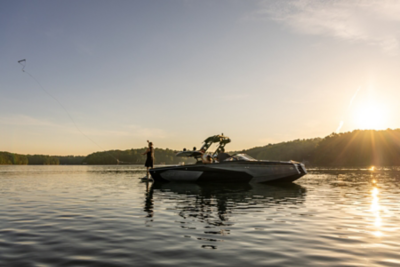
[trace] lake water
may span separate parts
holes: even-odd
[[[140,180],[146,174],[142,166],[0,166],[0,266],[214,266],[400,266],[400,171],[313,171],[289,186],[237,184],[228,185],[214,184],[203,185],[191,184],[153,184]]]

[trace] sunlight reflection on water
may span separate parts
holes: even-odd
[[[377,187],[373,187],[373,188],[371,191],[372,198],[371,211],[373,214],[375,218],[374,227],[375,225],[375,230],[373,233],[375,236],[380,237],[383,235],[381,231],[382,220],[380,214],[380,210],[381,208],[379,204],[379,196],[378,198],[379,191]]]
[[[395,266],[399,265],[400,237],[399,203],[400,199],[399,172],[387,171],[312,171],[294,184],[282,186],[274,185],[232,184],[153,184],[140,180],[146,174],[142,166],[0,166],[0,266],[90,266],[146,266],[243,266],[312,266],[317,265],[336,266],[340,265],[367,266]]]

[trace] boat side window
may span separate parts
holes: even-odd
[[[239,156],[241,160],[251,161],[255,161],[257,160],[252,157],[246,154],[239,154],[236,156]]]
[[[245,154],[239,154],[235,155],[225,160],[226,161],[237,161],[241,160],[246,161],[256,161],[256,159],[252,158],[252,157]]]
[[[231,156],[233,157],[230,157],[224,160],[225,161],[236,161],[240,159],[236,156]]]

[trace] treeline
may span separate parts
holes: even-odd
[[[27,165],[28,163],[28,159],[26,155],[17,154],[6,152],[0,152],[0,165]]]
[[[85,164],[94,165],[101,164],[99,165],[120,164],[144,164],[146,157],[145,155],[141,155],[145,152],[146,148],[141,148],[139,149],[117,150],[113,150],[93,153],[87,156],[83,161]],[[184,163],[194,162],[193,159],[180,158],[175,156],[177,151],[169,149],[165,149],[155,148],[154,152],[155,160],[156,164],[176,164],[180,162],[186,162]]]
[[[141,149],[113,150],[93,153],[86,156],[61,156],[39,155],[24,155],[6,152],[0,152],[0,165],[79,165],[83,164],[98,165],[127,164],[144,164],[146,158],[143,154],[146,148],[139,148]],[[180,162],[190,163],[195,161],[193,159],[181,158],[174,156],[178,152],[170,149],[163,149],[155,148],[155,156],[156,164],[177,164]]]
[[[30,165],[59,165],[60,163],[59,159],[58,158],[54,156],[42,155],[27,155],[28,163]]]
[[[290,160],[300,161],[312,166],[367,166],[371,165],[378,166],[400,166],[400,129],[393,130],[389,129],[380,131],[372,130],[356,130],[351,132],[341,133],[333,133],[323,138],[305,139],[301,139],[258,147],[240,151],[258,159],[287,161]],[[138,164],[144,164],[146,156],[142,155],[146,148],[139,149],[113,150],[93,153],[85,157],[81,156],[59,156],[37,155],[24,155],[5,152],[0,152],[0,164],[19,164],[23,165],[30,164],[42,165],[51,164]],[[155,160],[156,164],[176,164],[180,162],[193,163],[194,159],[180,158],[175,156],[177,151],[169,149],[165,149],[155,148]]]
[[[66,156],[54,156],[58,158],[60,166],[61,165],[78,165],[82,164],[86,156],[77,156],[70,155]]]
[[[0,152],[0,165],[78,165],[83,163],[84,156],[60,156],[38,155],[25,155],[6,152]]]
[[[386,130],[379,131],[373,130],[356,130],[352,132],[342,133],[338,134],[334,133],[324,138],[318,145],[314,153],[313,162],[316,165],[331,166],[365,166],[369,165],[380,166],[400,166],[400,129],[391,130],[390,128]]]
[[[318,145],[322,139],[320,138],[315,138],[311,139],[299,139],[291,141],[274,144],[270,144],[266,146],[261,147],[257,147],[246,150],[240,151],[257,159],[273,160],[277,160],[284,161],[293,160],[301,162],[308,162],[313,159],[314,153]]]
[[[303,162],[313,166],[331,166],[335,167],[342,166],[396,166],[400,166],[400,129],[391,130],[390,129],[378,131],[376,130],[355,130],[351,132],[339,133],[333,133],[322,139],[320,138],[297,140],[275,144],[271,144],[263,147],[258,147],[241,151],[257,159],[276,160],[293,160]]]

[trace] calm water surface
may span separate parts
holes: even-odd
[[[214,184],[152,184],[141,180],[145,173],[144,168],[136,166],[0,166],[0,266],[400,266],[400,172],[388,171],[312,171],[306,176],[288,186],[237,184],[228,185]]]

